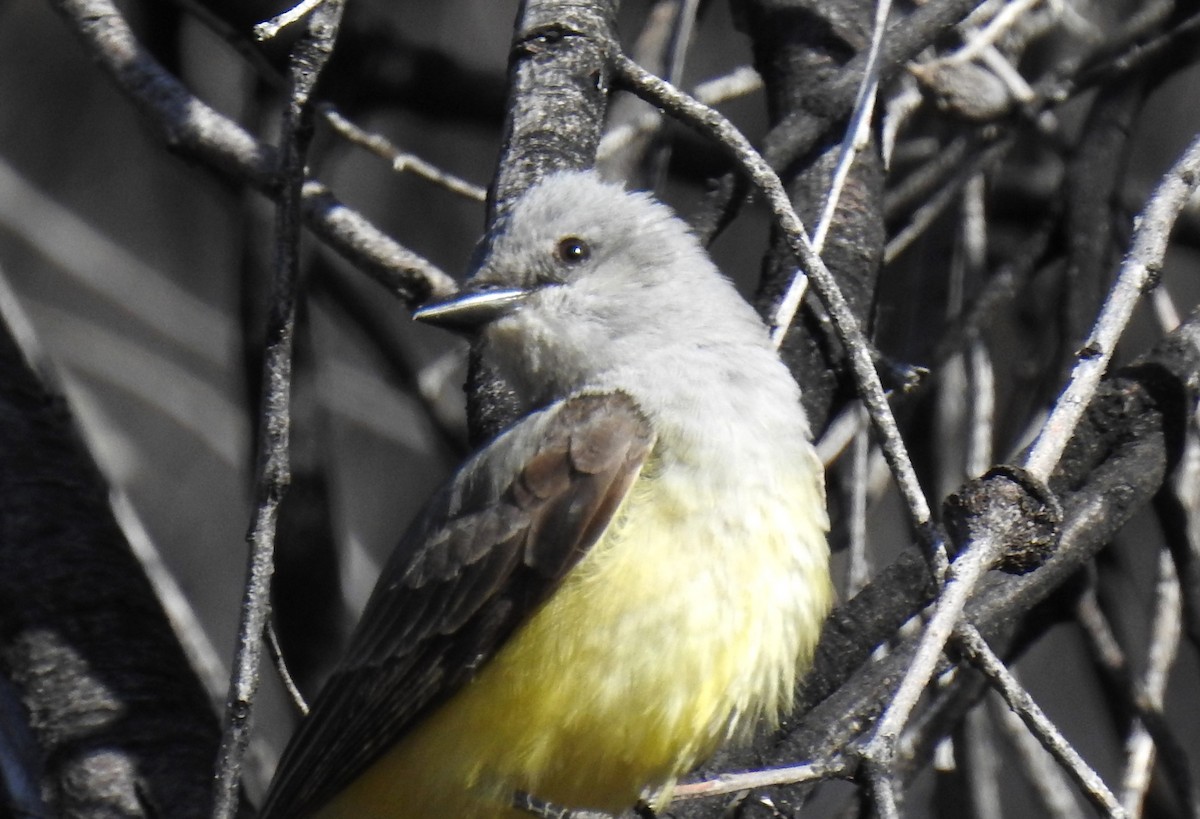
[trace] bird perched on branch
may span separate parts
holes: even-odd
[[[591,171],[553,174],[527,191],[496,225],[480,268],[459,295],[416,312],[419,320],[478,334],[484,350],[515,390],[527,414],[465,463],[419,514],[383,570],[346,655],[286,751],[262,811],[266,819],[487,819],[527,816],[514,807],[526,800],[615,813],[643,798],[656,808],[669,802],[675,781],[726,742],[746,739],[760,722],[774,722],[789,709],[797,677],[806,668],[831,601],[822,467],[814,452],[797,385],[779,360],[758,317],[717,269],[683,222],[651,197],[604,183]]]

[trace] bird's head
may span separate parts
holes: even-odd
[[[724,276],[719,273],[686,224],[668,208],[645,194],[629,192],[603,181],[593,172],[566,172],[552,175],[525,192],[496,226],[484,248],[480,265],[459,295],[421,308],[414,315],[417,320],[483,336],[487,351],[525,399],[539,404],[600,383],[607,374],[641,364],[661,352],[684,354],[711,344],[749,343],[759,347],[766,337],[760,321]]]

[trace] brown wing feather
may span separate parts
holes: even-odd
[[[651,429],[631,398],[621,392],[576,396],[522,421],[475,457],[426,505],[385,566],[345,657],[286,750],[260,817],[294,819],[320,806],[355,778],[415,723],[463,686],[557,585],[600,536],[643,465],[653,442]]]

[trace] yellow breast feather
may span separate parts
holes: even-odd
[[[563,582],[562,588],[528,621],[472,681],[316,815],[321,819],[433,819],[516,819],[526,815],[505,807],[517,789],[555,804],[618,812],[638,800],[643,783],[655,783],[654,803],[667,803],[674,781],[728,739],[744,738],[759,720],[775,721],[788,708],[798,672],[808,666],[819,625],[833,600],[826,567],[824,499],[819,476],[808,458],[802,470],[769,486],[738,479],[739,489],[713,486],[684,469],[664,470],[649,463],[604,536]]]

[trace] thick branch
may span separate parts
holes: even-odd
[[[607,104],[610,72],[607,48],[615,39],[616,0],[527,0],[517,22],[510,58],[510,95],[502,150],[489,199],[489,232],[514,198],[553,171],[587,169],[594,164]],[[468,379],[468,428],[473,444],[489,439],[515,419],[519,409],[509,387],[482,361],[479,349],[474,349]]]
[[[113,517],[103,480],[79,437],[62,399],[50,394],[27,365],[6,327],[0,327],[0,559],[0,672],[15,685],[41,752],[43,793],[56,817],[207,817],[210,797],[211,766],[218,742],[218,725],[206,692],[187,661],[152,588]]]

